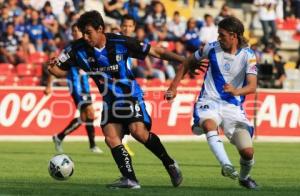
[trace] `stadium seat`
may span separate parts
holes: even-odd
[[[39,64],[35,66],[35,76],[41,77],[43,73],[43,65],[41,64]]]
[[[33,64],[41,64],[45,63],[48,59],[48,57],[45,53],[41,52],[36,52],[32,54],[29,57],[29,62]]]
[[[26,77],[22,77],[18,83],[19,86],[38,86],[40,83],[40,78],[38,77],[24,76]]]
[[[19,78],[17,75],[10,75],[10,76],[5,78],[4,85],[9,86],[17,86],[20,79]]]
[[[29,64],[21,63],[17,65],[17,74],[20,76],[34,76],[35,74],[35,66],[33,64]]]
[[[12,64],[6,63],[0,63],[0,75],[11,75],[14,70],[14,66]]]

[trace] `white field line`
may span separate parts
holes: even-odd
[[[44,136],[22,135],[16,136],[8,135],[1,135],[0,138],[0,142],[8,142],[12,141],[23,142],[47,142],[52,141],[52,136]],[[159,136],[162,141],[171,142],[181,142],[192,141],[190,142],[199,141],[206,141],[206,139],[204,135],[199,136],[187,135],[163,135]],[[298,136],[293,137],[291,136],[259,136],[255,138],[254,137],[254,142],[279,142],[288,143],[299,142],[300,144],[300,137]],[[87,136],[69,136],[64,139],[65,142],[82,141],[88,141],[88,140]],[[104,141],[104,137],[102,136],[96,136],[96,141]],[[228,142],[228,140],[223,136],[220,137],[224,140],[222,141]],[[129,141],[135,141],[132,137],[128,137]]]

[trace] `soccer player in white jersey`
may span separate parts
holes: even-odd
[[[177,85],[188,70],[192,70],[201,69],[209,63],[205,76],[204,82],[198,99],[194,108],[194,119],[193,132],[201,130],[206,134],[207,141],[211,150],[219,162],[222,168],[221,172],[223,176],[229,177],[233,179],[239,179],[240,185],[249,189],[255,189],[259,187],[254,180],[250,177],[250,171],[254,163],[253,153],[254,154],[252,141],[253,129],[245,114],[242,105],[246,95],[256,92],[257,82],[257,75],[256,60],[254,52],[248,47],[243,36],[244,30],[243,24],[237,18],[229,17],[221,21],[218,26],[219,37],[217,42],[210,43],[205,46],[203,50],[199,50],[186,60],[181,68],[180,68],[166,93],[166,99],[171,100],[175,98]],[[240,155],[240,175],[234,168],[226,153],[218,131],[219,127],[223,129],[225,135],[237,149]],[[209,59],[206,63],[204,59]]]

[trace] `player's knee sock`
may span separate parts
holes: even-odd
[[[118,146],[117,146],[112,149],[111,150],[113,157],[122,175],[127,178],[133,180],[137,181],[137,179],[135,175],[135,173],[132,166],[132,161],[130,156],[124,146],[122,144]]]
[[[90,146],[90,148],[92,148],[96,146],[95,141],[95,131],[93,123],[93,120],[91,119],[87,119],[86,124],[87,125],[85,125],[89,140]]]
[[[207,141],[211,150],[221,165],[227,164],[232,165],[230,161],[224,148],[223,142],[221,140],[219,136],[217,131],[209,131],[206,135]]]
[[[249,175],[253,165],[254,165],[254,159],[249,160],[245,160],[241,158],[240,161],[240,167],[241,165],[240,172],[240,179],[247,179],[247,178]]]
[[[57,135],[57,137],[61,140],[63,140],[65,136],[69,134],[79,127],[81,125],[80,120],[79,118],[74,118],[64,130]]]
[[[174,163],[174,161],[168,154],[166,150],[162,144],[158,136],[151,132],[149,133],[149,137],[146,143],[144,144],[147,149],[148,149],[160,159],[163,163],[165,167],[167,167],[172,164]]]

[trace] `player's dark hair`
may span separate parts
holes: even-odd
[[[225,18],[218,24],[218,27],[224,29],[229,32],[235,33],[237,34],[237,38],[239,43],[238,42],[240,49],[241,47],[245,47],[247,46],[247,42],[244,36],[243,37],[244,31],[244,26],[240,20],[235,17],[230,16]]]
[[[122,19],[121,24],[123,24],[125,20],[132,20],[135,26],[136,24],[136,23],[135,19],[131,16],[127,14],[123,16]]]
[[[77,22],[79,29],[83,32],[86,26],[90,25],[95,29],[99,29],[100,25],[103,29],[104,30],[105,28],[104,21],[101,15],[98,11],[92,10],[94,11],[88,11],[81,15]]]

